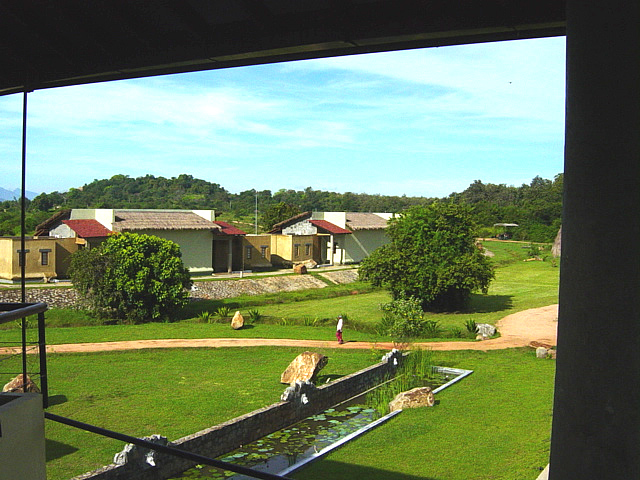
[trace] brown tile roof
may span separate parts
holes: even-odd
[[[106,237],[113,233],[96,220],[92,219],[79,219],[75,220],[65,220],[61,221],[68,226],[81,238],[89,238]]]
[[[152,210],[144,211],[117,210],[115,213],[115,220],[113,224],[113,230],[119,232],[123,231],[146,230],[219,230],[222,228],[210,221],[192,212]]]
[[[373,213],[349,212],[346,215],[346,226],[353,231],[360,230],[374,230],[385,229],[387,226],[387,220]]]
[[[325,220],[310,220],[310,223],[323,230],[329,233],[334,234],[351,234],[352,232],[336,225]]]
[[[54,227],[63,220],[69,219],[71,214],[71,209],[64,209],[57,212],[52,216],[43,222],[36,226],[35,232],[35,236],[45,236],[49,234],[50,229]]]

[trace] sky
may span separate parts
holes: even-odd
[[[312,189],[339,192],[438,197],[461,191],[474,181],[520,186],[537,175],[550,179],[563,171],[565,76],[565,37],[422,49],[264,65],[41,90],[28,94],[27,163],[26,190],[37,192],[63,191],[118,174],[174,177],[184,173],[213,182],[233,193],[249,190]],[[0,97],[0,187],[11,190],[20,186],[22,122],[22,94]]]

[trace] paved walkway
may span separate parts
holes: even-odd
[[[179,348],[202,347],[213,348],[255,346],[279,346],[309,348],[386,349],[394,348],[393,342],[380,342],[376,343],[351,341],[339,345],[332,341],[251,338],[207,338],[203,339],[177,339],[145,340],[47,345],[47,353],[68,353],[91,352],[160,348]],[[556,346],[557,320],[557,304],[544,307],[527,310],[509,315],[500,320],[496,325],[501,335],[499,338],[484,341],[470,342],[453,341],[447,342],[428,342],[413,344],[436,350],[478,350],[483,351],[528,346],[533,341]],[[0,354],[19,353],[19,348],[0,348]]]

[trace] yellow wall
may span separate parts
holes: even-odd
[[[208,230],[136,230],[135,233],[151,235],[173,241],[179,245],[182,255],[182,260],[185,266],[189,269],[191,273],[200,273],[205,274],[213,272],[213,234]]]
[[[0,279],[11,280],[13,273],[12,263],[13,259],[12,249],[13,251],[13,239],[8,237],[2,237],[0,240]]]
[[[313,259],[319,262],[320,255],[319,246],[319,238],[315,235],[281,235],[275,234],[271,236],[271,263],[275,266],[288,266],[292,264],[304,262]],[[310,247],[308,254],[306,247],[308,243]],[[296,245],[300,245],[296,256]]]
[[[273,235],[247,235],[243,237],[242,257],[244,269],[249,270],[257,268],[268,268],[273,266],[272,257],[273,248],[272,239]],[[261,246],[267,246],[266,256],[262,258],[261,250]],[[251,253],[251,258],[247,258],[247,249],[249,249]]]
[[[58,239],[51,237],[25,238],[25,247],[28,252],[26,255],[26,266],[25,271],[27,279],[48,279],[57,277],[56,264],[57,242],[63,239]],[[21,247],[21,243],[20,238],[14,237],[2,237],[0,240],[0,279],[8,281],[18,281],[21,277],[21,270],[18,251]],[[48,265],[42,265],[42,250],[48,250]],[[72,244],[74,239],[68,239]]]

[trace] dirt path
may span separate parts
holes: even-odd
[[[208,348],[254,346],[282,346],[312,348],[339,348],[368,349],[372,348],[391,349],[395,346],[390,342],[377,343],[349,341],[342,345],[337,345],[335,341],[247,338],[236,339],[230,338],[212,338],[208,339],[173,339],[128,341],[47,345],[47,353],[70,353],[162,348],[208,347]],[[436,350],[479,350],[483,351],[525,346],[534,341],[556,346],[557,316],[557,304],[544,307],[527,310],[509,315],[498,321],[497,328],[501,334],[499,338],[478,342],[426,342],[419,345]],[[18,353],[19,349],[0,349],[0,354]]]

